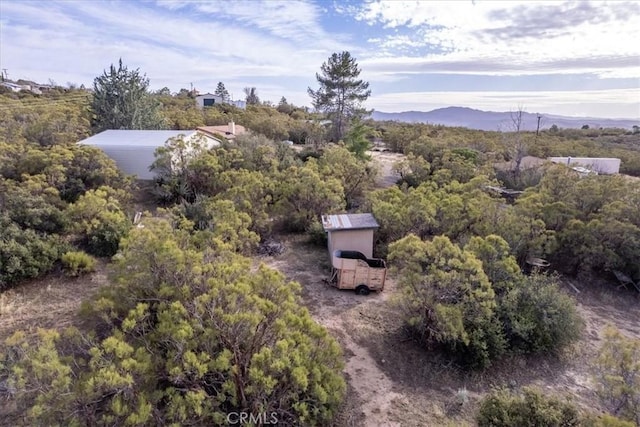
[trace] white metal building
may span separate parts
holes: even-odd
[[[547,159],[552,162],[576,168],[582,167],[599,174],[615,174],[619,173],[621,160],[617,158],[599,158],[577,157],[550,157]]]
[[[152,179],[156,176],[149,170],[155,159],[154,154],[157,148],[164,146],[168,139],[181,136],[187,141],[200,136],[209,149],[221,142],[208,135],[196,131],[154,130],[107,130],[79,142],[78,144],[93,146],[101,149],[111,158],[115,161],[119,169],[124,173],[130,175],[136,175],[138,179]]]

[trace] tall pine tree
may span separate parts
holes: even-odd
[[[218,82],[216,89],[214,93],[215,95],[220,96],[223,100],[224,103],[230,99],[230,95],[223,82]]]
[[[356,61],[347,50],[341,53],[334,53],[321,67],[321,74],[316,73],[316,78],[320,86],[317,92],[308,87],[308,93],[311,97],[316,110],[324,112],[332,122],[331,138],[335,141],[342,139],[346,132],[351,118],[363,116],[367,111],[360,105],[370,96],[369,83],[358,78],[361,72]]]

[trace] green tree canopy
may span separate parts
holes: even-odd
[[[496,315],[496,301],[494,291],[481,263],[471,252],[461,249],[444,236],[437,236],[431,241],[423,241],[413,234],[391,244],[389,258],[400,277],[398,282],[401,290],[401,303],[409,328],[419,340],[427,346],[438,344],[443,345],[465,362],[476,367],[483,367],[506,349],[506,343]]]
[[[121,58],[117,68],[112,64],[107,72],[106,69],[101,76],[95,78],[93,86],[94,90],[92,105],[93,115],[93,129],[98,132],[108,129],[161,129],[165,127],[164,120],[160,113],[160,106],[149,92],[149,79],[137,69],[131,71],[123,64]]]
[[[316,73],[316,78],[320,86],[316,91],[308,87],[308,93],[312,99],[313,105],[317,110],[326,114],[333,124],[332,137],[335,141],[341,140],[346,133],[350,118],[362,116],[365,111],[360,105],[370,96],[369,83],[358,78],[361,72],[356,61],[347,50],[340,53],[333,53],[326,62],[322,64],[320,74]]]
[[[226,101],[230,99],[230,95],[223,82],[218,82],[214,94],[219,96],[224,100],[222,101]]]

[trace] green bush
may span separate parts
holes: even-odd
[[[584,427],[636,427],[636,424],[632,422],[623,420],[614,416],[606,414],[601,415],[591,415],[586,417],[582,422],[581,426]]]
[[[91,255],[81,251],[74,251],[72,252],[68,252],[63,255],[61,259],[63,266],[67,275],[75,277],[95,271],[96,261]]]
[[[344,364],[340,346],[325,328],[315,322],[300,300],[300,285],[288,281],[283,274],[263,266],[252,270],[252,261],[229,251],[201,244],[210,232],[184,228],[174,229],[168,221],[148,218],[144,228],[136,228],[123,240],[118,256],[112,264],[113,286],[104,287],[95,298],[85,303],[84,313],[97,328],[86,335],[76,329],[63,331],[41,330],[36,341],[18,332],[0,348],[0,377],[14,391],[7,398],[24,416],[24,425],[175,425],[220,426],[229,424],[228,414],[233,412],[264,413],[284,426],[329,426],[344,399],[346,385],[342,375]]]
[[[540,275],[524,276],[520,284],[508,292],[499,305],[500,317],[504,325],[505,333],[511,349],[528,353],[558,350],[570,344],[579,338],[582,330],[582,321],[577,311],[576,306],[571,297],[560,290],[557,284],[557,280],[554,276]]]
[[[516,394],[503,390],[495,391],[483,399],[480,404],[480,408],[476,419],[480,427],[568,427],[580,425],[580,416],[575,406],[554,396],[545,396],[542,391],[532,388],[524,388],[521,394]]]
[[[327,234],[324,230],[322,225],[318,220],[314,220],[309,227],[307,234],[308,234],[310,243],[317,246],[326,247],[328,241],[327,238]]]
[[[120,200],[125,196],[123,192],[107,187],[103,187],[87,192],[76,201],[68,206],[67,213],[73,223],[72,229],[80,238],[81,242],[93,256],[106,257],[114,255],[118,250],[120,239],[126,235],[131,225],[120,204]]]
[[[598,394],[612,414],[633,422],[640,425],[640,340],[626,337],[613,327],[608,327],[605,332],[605,338],[596,361],[596,381]]]
[[[462,249],[453,243],[445,236],[437,236],[431,241],[424,241],[411,234],[389,245],[389,260],[398,276],[398,287],[401,295],[398,300],[409,331],[427,348],[438,345],[464,365],[473,368],[484,368],[504,352],[506,347],[501,324],[496,315],[496,298],[489,280],[482,268],[482,264],[471,251]]]
[[[130,225],[125,215],[121,213],[111,213],[105,212],[100,218],[101,222],[97,222],[91,230],[87,233],[86,239],[88,251],[99,257],[108,257],[114,255],[118,250],[120,239],[126,235],[130,227]]]
[[[7,288],[23,280],[36,277],[51,270],[55,262],[60,257],[61,240],[56,236],[43,236],[32,230],[23,230],[5,216],[0,214],[0,250],[0,290]]]

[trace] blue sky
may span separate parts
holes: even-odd
[[[218,81],[223,81],[235,98],[242,98],[242,88],[255,85],[261,98],[277,102],[281,96],[298,105],[310,105],[306,90],[310,86],[316,88],[315,74],[331,53],[348,50],[356,57],[373,93],[366,106],[381,111],[427,110],[454,105],[503,112],[522,107],[527,111],[576,116],[640,118],[640,1],[585,2],[449,1],[315,1],[275,0],[194,2],[177,0],[141,1],[20,1],[0,0],[0,67],[8,70],[9,77],[90,85],[95,77],[120,58],[131,68],[138,68],[149,76],[153,90],[168,86],[173,92],[192,84],[202,92],[213,91]]]

